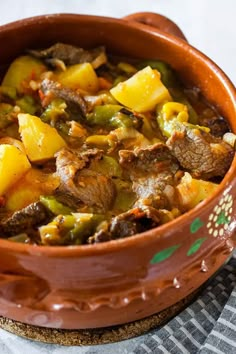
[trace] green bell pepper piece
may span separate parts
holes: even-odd
[[[56,199],[54,196],[40,196],[40,202],[54,214],[57,215],[66,215],[71,213],[72,211],[73,210],[64,205],[58,201]]]
[[[28,95],[26,95],[21,98],[17,100],[16,101],[16,105],[20,107],[21,111],[25,112],[23,113],[28,113],[32,115],[34,115],[36,112],[38,108],[36,103],[33,97]]]
[[[76,245],[85,243],[87,238],[95,232],[98,224],[104,220],[104,216],[95,214],[85,213],[74,213],[71,215],[59,215],[54,218],[50,223],[39,228],[42,244],[47,245]]]
[[[122,106],[118,105],[108,104],[105,105],[97,106],[96,105],[92,113],[88,114],[87,117],[88,122],[93,125],[99,125],[104,126],[110,124],[110,121],[115,115],[117,113],[122,109]]]
[[[102,156],[104,157],[100,160],[93,160],[91,164],[90,165],[90,169],[91,169],[99,173],[103,174],[107,176],[114,177],[121,177],[122,175],[122,169],[119,164],[116,160],[115,158],[108,156]]]
[[[13,122],[11,116],[11,115],[13,111],[13,106],[9,104],[5,103],[0,103],[0,129],[6,128],[9,125]]]
[[[67,112],[65,110],[67,106],[65,101],[62,99],[58,98],[53,100],[52,101],[48,106],[41,116],[42,121],[46,123],[56,122],[59,118],[63,118],[63,120],[67,120],[69,116]]]
[[[140,127],[142,124],[142,120],[141,120],[135,116],[130,112],[123,107],[119,105],[112,105],[108,104],[106,105],[96,106],[93,111],[93,112],[87,115],[87,119],[90,124],[93,125],[99,125],[114,128],[127,127],[125,128],[134,127]],[[121,112],[121,110],[125,110],[125,113]],[[126,114],[126,110],[127,112],[129,114]]]

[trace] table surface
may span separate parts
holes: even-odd
[[[144,0],[121,0],[117,1],[113,0],[45,0],[36,1],[30,0],[0,0],[0,25],[14,21],[19,19],[36,15],[55,13],[77,13],[119,17],[136,12],[145,11],[160,13],[170,18],[178,24],[185,34],[191,44],[206,54],[218,64],[236,85],[236,72],[235,68],[236,58],[236,29],[235,25],[236,5],[236,0]],[[55,353],[75,353],[80,354],[88,352],[88,347],[80,348],[74,347],[69,350],[59,346],[48,347],[48,345],[35,343],[27,340],[19,339],[15,336],[4,331],[0,330],[0,350],[1,354],[23,354],[28,353],[32,354]],[[125,346],[117,346],[117,350],[103,349],[103,353],[115,354],[120,353],[130,353],[128,342]],[[146,344],[141,344],[143,347],[143,353],[151,353]],[[143,341],[142,337],[136,339],[136,346]],[[98,353],[97,350],[91,348],[89,353]]]

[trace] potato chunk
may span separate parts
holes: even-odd
[[[120,83],[110,90],[111,93],[117,101],[126,106],[138,112],[145,112],[153,109],[157,104],[166,100],[167,101],[171,99],[170,95],[166,87],[162,83],[160,78],[160,74],[157,70],[153,70],[149,65],[143,69],[139,71],[126,81]]]
[[[59,177],[52,173],[48,174],[44,173],[43,171],[31,168],[24,174],[24,176],[17,181],[14,185],[9,188],[6,194],[6,209],[10,211],[16,211],[21,209],[32,203],[38,201],[41,195],[48,195],[52,194],[55,189],[59,186],[60,182]]]
[[[218,185],[212,182],[201,180],[195,179],[187,172],[185,172],[185,173],[181,180],[179,185],[176,187],[179,195],[179,199],[182,207],[183,207],[187,210],[189,210],[193,208],[199,203],[204,200],[214,192],[218,186]]]
[[[13,61],[4,77],[2,84],[4,86],[15,87],[19,93],[24,93],[25,89],[25,85],[31,81],[29,80],[37,80],[43,72],[48,70],[46,66],[39,60],[28,55],[19,57]]]
[[[99,87],[99,81],[95,71],[90,63],[84,63],[82,64],[78,64],[68,67],[66,71],[64,71],[57,75],[57,80],[64,86],[66,86],[72,89],[81,89],[87,92],[92,93],[97,91]]]
[[[22,141],[24,145],[27,155],[32,162],[37,162],[46,160],[54,157],[54,154],[67,144],[59,134],[56,129],[52,127],[46,123],[42,122],[40,118],[33,116],[29,114],[18,114],[19,128],[19,132],[21,133]]]
[[[0,195],[4,194],[10,186],[17,182],[17,180],[21,178],[31,166],[28,160],[26,155],[15,146],[14,145],[2,144],[0,147]]]

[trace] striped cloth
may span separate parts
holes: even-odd
[[[236,353],[236,253],[228,263],[210,283],[195,302],[159,330],[155,330],[144,339],[143,343],[141,343],[129,354],[144,354],[148,353],[159,354],[163,353],[186,354],[191,354],[195,353],[204,354],[209,354]]]
[[[236,354],[236,253],[231,259],[221,270],[216,277],[212,279],[204,290],[198,297],[198,299],[177,316],[164,326],[137,338],[117,343],[97,346],[72,347],[66,347],[55,345],[51,345],[35,342],[21,338],[0,329],[0,353],[5,354],[104,354],[166,354],[170,353],[177,354]]]

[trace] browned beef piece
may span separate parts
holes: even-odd
[[[91,244],[95,243],[99,243],[108,241],[112,240],[112,235],[108,229],[101,229],[92,236],[89,237],[87,241],[87,243]]]
[[[48,104],[54,98],[59,98],[64,99],[67,105],[69,111],[70,111],[75,115],[77,114],[82,116],[82,118],[84,118],[87,112],[87,107],[85,102],[81,94],[80,93],[69,88],[63,87],[60,83],[52,81],[48,79],[44,79],[41,84],[41,89],[45,96],[45,100]],[[48,99],[49,96],[49,101]]]
[[[114,201],[116,193],[115,186],[111,178],[91,170],[87,169],[83,169],[81,172],[76,175],[74,179],[74,183],[76,187],[76,191],[74,188],[74,193],[85,205],[98,207],[102,211],[108,211],[112,205]]]
[[[234,150],[231,146],[220,139],[221,138],[214,137],[210,134],[198,129],[192,129],[182,125],[180,131],[175,131],[167,141],[167,145],[171,150],[173,154],[177,159],[182,167],[190,172],[198,178],[209,179],[213,177],[223,177],[229,168],[234,156]]]
[[[223,137],[224,134],[230,130],[227,122],[223,117],[215,116],[211,116],[213,117],[201,118],[200,119],[200,125],[210,128],[210,133],[214,136],[219,137]]]
[[[56,161],[57,173],[61,178],[60,192],[65,192],[78,199],[78,204],[81,202],[88,206],[99,208],[99,211],[105,212],[110,208],[114,201],[116,193],[116,189],[112,179],[89,169],[89,165],[93,159],[102,159],[103,151],[96,149],[90,149],[83,151],[74,151],[64,148],[56,154]]]
[[[96,68],[101,65],[106,63],[107,60],[105,52],[105,48],[101,46],[90,50],[86,50],[82,48],[71,45],[60,43],[56,43],[56,44],[47,49],[41,50],[29,50],[28,52],[32,55],[40,59],[47,60],[54,59],[58,59],[62,61],[67,65],[71,65],[88,62],[93,64],[94,68]]]
[[[11,216],[4,220],[0,221],[0,235],[3,236],[8,237],[16,235],[22,232],[29,233],[39,225],[48,223],[53,215],[41,202],[35,202],[24,208],[16,212]]]
[[[78,200],[78,198],[64,190],[60,190],[60,188],[58,188],[57,190],[56,188],[54,195],[57,201],[61,202],[64,205],[69,207],[73,211],[77,211],[79,207],[80,207],[84,206],[82,202]]]
[[[126,212],[119,215],[112,220],[110,227],[110,231],[114,238],[120,238],[133,235],[139,233],[146,231],[159,225],[160,220],[158,210],[154,208],[150,207],[143,208],[145,209],[135,208],[130,210]]]
[[[150,207],[146,207],[142,208],[135,208],[128,211],[117,216],[112,219],[109,225],[105,225],[105,228],[100,230],[87,240],[90,243],[96,243],[108,241],[113,239],[117,239],[126,237],[130,236],[146,231],[159,225],[160,221],[159,213],[157,209]]]
[[[119,153],[121,166],[127,170],[133,183],[132,188],[140,200],[146,199],[152,205],[158,208],[168,208],[168,205],[174,203],[174,197],[175,193],[174,186],[174,176],[178,169],[178,164],[174,157],[171,154],[167,146],[162,143],[158,143],[146,148],[140,148],[133,151],[127,150],[121,150]],[[135,203],[139,206],[139,200]]]
[[[62,181],[66,181],[70,178],[74,178],[76,172],[90,165],[91,160],[100,160],[103,155],[103,151],[95,148],[94,149],[80,150],[73,150],[68,148],[64,148],[55,154],[56,160],[56,164],[57,172],[61,178]]]

